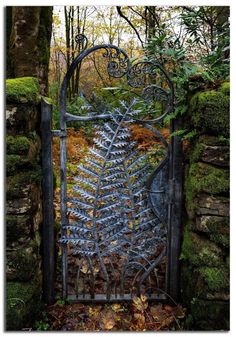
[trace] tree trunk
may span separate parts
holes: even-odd
[[[12,13],[11,22],[12,20],[11,30],[9,41],[9,56],[10,60],[7,64],[8,68],[7,73],[11,77],[16,77],[33,76],[39,79],[41,94],[45,95],[47,91],[48,81],[48,68],[50,53],[50,45],[52,25],[52,6],[48,7],[40,7],[14,6],[12,9]]]

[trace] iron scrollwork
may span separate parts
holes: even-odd
[[[83,34],[79,34],[75,36],[75,41],[77,45],[79,45],[81,50],[85,50],[87,48],[88,42],[88,38]]]
[[[108,59],[109,60],[107,66],[107,71],[109,75],[115,78],[119,78],[123,76],[128,72],[129,68],[129,59],[119,50],[112,48],[105,48],[105,52],[103,53],[103,57]]]

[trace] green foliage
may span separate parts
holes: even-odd
[[[46,312],[44,310],[42,313],[42,319],[38,321],[35,322],[35,327],[34,325],[35,330],[40,331],[48,331],[50,327],[49,320],[49,319]]]
[[[229,65],[224,59],[224,48],[229,45],[229,31],[227,19],[227,9],[223,18],[224,24],[220,27],[216,26],[216,23],[219,18],[217,7],[198,6],[200,7],[185,7],[180,10],[181,27],[186,33],[186,39],[185,44],[181,43],[180,38],[168,29],[166,29],[166,24],[160,25],[157,35],[150,38],[146,47],[147,59],[159,63],[167,69],[175,86],[175,109],[172,115],[166,117],[165,121],[167,122],[171,119],[184,114],[188,111],[189,93],[193,91],[217,80],[225,79],[229,74]],[[180,130],[181,134],[185,136],[185,139],[190,139],[195,136],[196,131],[192,130],[190,124],[188,130]],[[212,31],[214,35],[210,36],[208,26],[212,24]]]
[[[22,78],[8,79],[6,81],[6,96],[8,101],[22,103],[27,103],[25,102],[34,103],[39,103],[40,98],[39,93],[39,86],[38,81],[36,78],[30,77],[20,77]]]

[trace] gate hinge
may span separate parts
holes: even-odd
[[[175,179],[170,179],[169,182],[169,204],[173,204],[175,196]]]

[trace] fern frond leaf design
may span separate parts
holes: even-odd
[[[74,254],[90,257],[96,256],[108,285],[109,283],[109,275],[103,258],[115,254],[125,257],[124,267],[125,273],[128,268],[146,266],[148,256],[152,255],[158,243],[164,242],[165,232],[161,230],[161,223],[154,215],[149,206],[144,184],[149,168],[145,155],[140,155],[135,142],[130,141],[131,135],[127,124],[137,112],[122,102],[122,108],[116,108],[115,114],[111,113],[111,120],[99,126],[94,141],[94,146],[89,149],[89,155],[84,164],[78,167],[83,174],[76,178],[77,184],[74,188],[76,195],[68,200],[72,205],[68,210],[72,221],[76,218],[76,222],[67,225],[63,227],[68,234],[63,236],[60,242],[68,244],[73,247]],[[154,232],[158,239],[152,238]]]
[[[95,159],[87,158],[86,159],[86,163],[91,166],[93,170],[99,169],[100,171],[102,168],[102,167],[100,163],[101,162],[96,161]]]
[[[74,178],[76,179],[75,180],[79,182],[80,183],[87,185],[92,188],[95,189],[96,189],[96,184],[89,179],[84,177],[78,176]]]
[[[92,230],[86,227],[79,226],[73,225],[69,225],[61,227],[65,230],[68,230],[74,232],[80,232],[85,234],[93,232],[92,231]]]
[[[82,188],[78,186],[73,186],[73,189],[87,200],[94,200],[95,198],[94,194],[93,193]]]
[[[99,178],[99,174],[88,167],[80,165],[79,168],[79,169],[85,173],[89,174],[87,175],[92,175],[92,177],[97,178]]]
[[[79,208],[74,209],[76,208],[68,208],[68,212],[69,212],[73,215],[77,217],[77,218],[82,220],[89,221],[91,220],[91,218],[87,213],[86,211],[78,209]]]
[[[78,198],[74,198],[76,197],[72,198],[68,198],[67,201],[75,205],[79,206],[84,209],[92,209],[93,207],[91,203],[92,202],[87,202]]]
[[[99,208],[98,209],[99,212],[109,211],[113,209],[115,209],[120,206],[120,202],[116,202],[118,203],[111,203],[104,206],[102,206]]]

